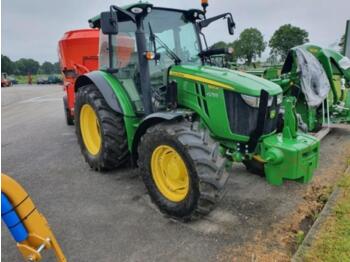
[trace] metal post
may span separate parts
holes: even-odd
[[[108,34],[108,41],[109,57],[109,69],[112,69],[113,67],[113,50],[112,35],[110,34]]]
[[[149,65],[148,61],[144,55],[147,50],[145,33],[142,27],[142,18],[138,18],[137,21],[137,29],[135,34],[138,53],[139,62],[140,78],[140,82],[142,93],[142,97],[145,113],[147,115],[152,113],[153,112],[152,107],[152,95],[150,79]]]
[[[322,126],[324,126],[325,122],[325,112],[324,99],[322,102]]]
[[[344,50],[345,52],[344,51],[345,57],[346,55],[349,59],[350,57],[350,20],[348,20],[347,23],[345,36],[344,45]]]
[[[329,104],[328,95],[327,97],[327,125],[329,129],[330,125],[330,115],[329,108]]]

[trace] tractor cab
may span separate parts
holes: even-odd
[[[166,108],[164,95],[169,83],[169,72],[174,65],[186,65],[199,66],[211,63],[210,57],[215,55],[224,54],[233,50],[219,49],[209,50],[204,36],[201,32],[202,28],[219,19],[227,19],[229,31],[233,35],[234,22],[229,12],[206,20],[204,11],[195,9],[187,10],[181,10],[157,7],[146,3],[139,3],[123,8],[112,6],[110,12],[105,12],[98,16],[89,20],[91,28],[100,28],[99,61],[99,69],[108,71],[121,81],[132,100],[136,111],[141,114],[149,114]],[[112,17],[116,20],[117,32],[107,31],[111,26],[110,22]]]

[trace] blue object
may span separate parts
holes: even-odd
[[[1,215],[2,219],[8,228],[11,234],[15,240],[17,242],[21,242],[27,239],[28,237],[28,233],[22,222],[14,209],[11,203],[7,197],[4,193],[1,193]]]

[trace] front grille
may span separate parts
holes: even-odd
[[[206,99],[206,95],[205,86],[202,84],[197,84],[196,82],[195,87],[197,98],[198,106],[202,108],[204,107],[204,110],[207,116],[209,116],[209,111]]]
[[[232,132],[236,134],[248,136],[255,130],[258,122],[258,113],[259,109],[252,107],[245,103],[240,94],[235,92],[229,91],[225,91],[225,98],[226,106],[230,127]],[[263,134],[267,134],[272,132],[276,130],[277,124],[277,117],[280,107],[277,103],[277,97],[274,97],[272,104],[267,111],[265,122],[264,130]],[[271,118],[272,112],[275,109],[275,113],[273,118]]]

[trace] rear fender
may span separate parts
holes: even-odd
[[[112,75],[108,73],[101,71],[92,71],[92,72],[79,76],[76,81],[74,87],[76,92],[83,86],[90,84],[94,84],[102,94],[110,108],[116,112],[123,115],[127,117],[136,117],[135,112],[133,108],[133,105],[128,95],[124,89],[121,83]]]

